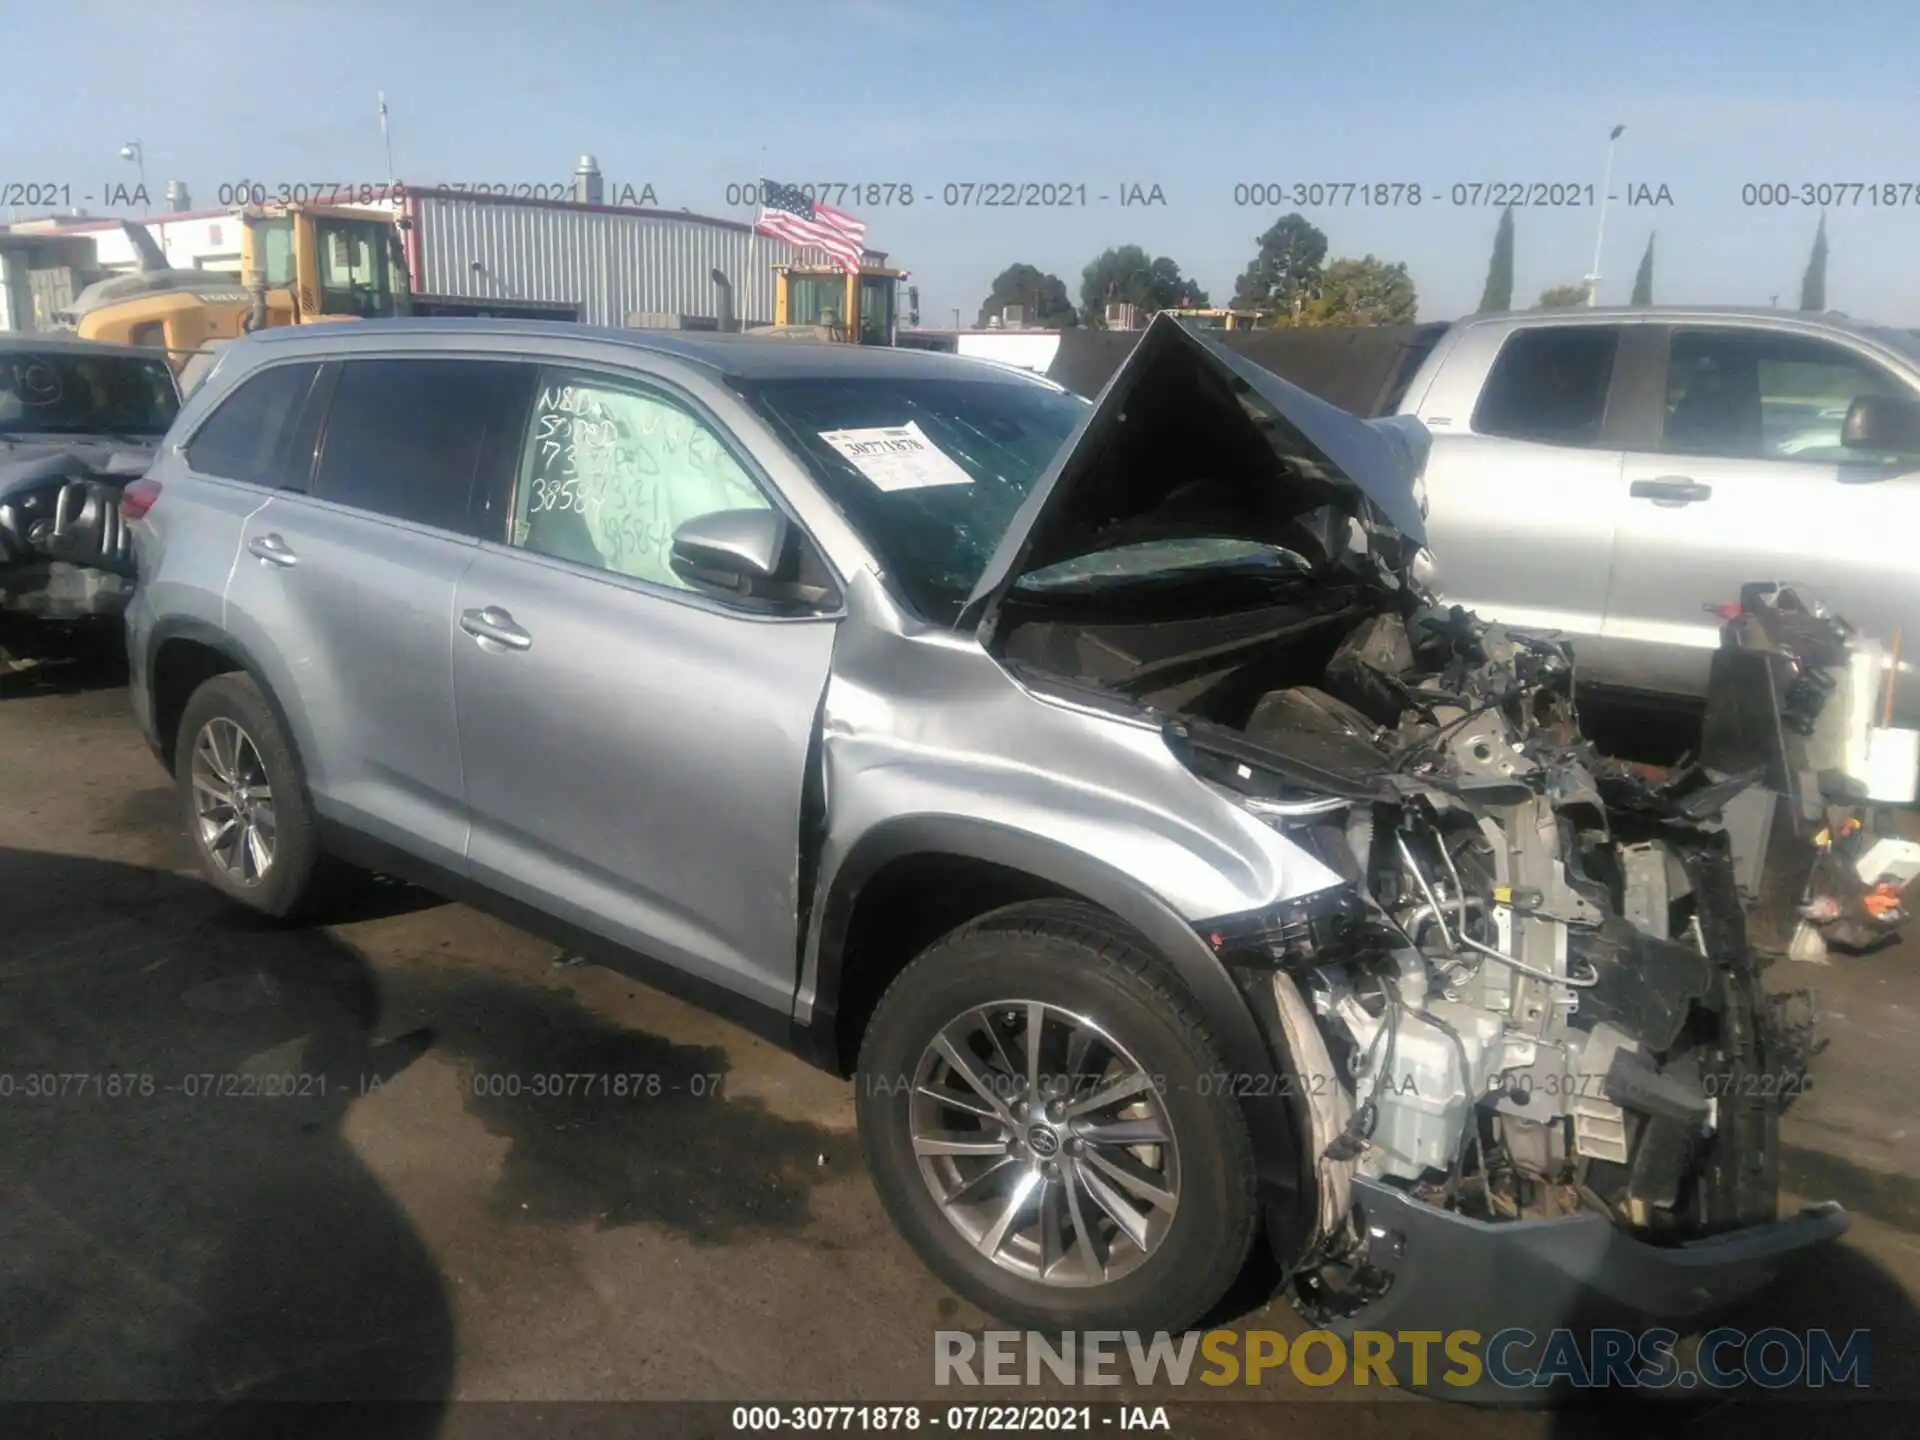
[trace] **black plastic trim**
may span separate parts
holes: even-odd
[[[503,895],[461,873],[336,821],[320,820],[322,847],[328,854],[368,870],[407,881],[440,896],[463,903],[576,954],[728,1020],[786,1050],[806,1056],[809,1048],[786,1010],[770,1007],[663,961],[653,959],[530,904]]]
[[[1643,324],[1625,326],[1617,351],[1608,401],[1603,448],[1631,451],[1645,451],[1655,449],[1664,424],[1667,359],[1670,326]]]
[[[1387,1289],[1327,1326],[1342,1337],[1364,1329],[1391,1333],[1476,1331],[1489,1338],[1504,1331],[1525,1330],[1540,1338],[1561,1327],[1583,1336],[1598,1327],[1670,1326],[1683,1333],[1699,1329],[1762,1289],[1797,1255],[1831,1242],[1848,1229],[1848,1214],[1832,1201],[1808,1207],[1795,1216],[1673,1246],[1648,1245],[1592,1210],[1558,1219],[1488,1222],[1437,1209],[1370,1177],[1354,1178],[1354,1199],[1369,1239],[1368,1260]],[[1549,1398],[1546,1391],[1502,1389],[1485,1375],[1472,1387],[1438,1382],[1447,1365],[1432,1365],[1428,1393],[1478,1403],[1537,1404]],[[1418,1389],[1405,1357],[1412,1351],[1397,1345],[1388,1362],[1400,1384]]]
[[[265,678],[265,672],[248,648],[229,634],[206,622],[186,617],[170,617],[156,623],[149,635],[143,672],[149,711],[155,729],[148,737],[149,748],[154,750],[169,774],[173,774],[173,757],[161,743],[158,734],[156,661],[166,643],[175,640],[188,640],[224,654],[253,679],[299,761],[297,734],[286,711]]]

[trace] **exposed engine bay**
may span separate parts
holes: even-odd
[[[129,474],[95,474],[85,456],[64,452],[10,464],[0,448],[0,672],[36,663],[52,635],[79,625],[111,620],[121,614],[134,586],[131,538],[121,512],[121,495],[128,480],[146,466],[144,454]]]
[[[1300,1273],[1353,1257],[1363,1246],[1346,1196],[1355,1174],[1385,1181],[1426,1203],[1487,1221],[1549,1218],[1593,1209],[1648,1242],[1688,1240],[1776,1218],[1778,1117],[1805,1082],[1813,1019],[1810,997],[1764,995],[1721,810],[1759,779],[1693,768],[1652,781],[1641,767],[1601,757],[1578,730],[1570,646],[1435,605],[1410,581],[1369,563],[1368,536],[1323,514],[1313,574],[1172,572],[1129,590],[1061,585],[1010,604],[1004,654],[1009,663],[1126,700],[1162,718],[1169,743],[1189,767],[1347,879],[1243,930],[1209,937],[1248,985],[1271,985],[1318,1171],[1319,1223]],[[1187,619],[1204,583],[1208,617]]]
[[[127,484],[145,472],[179,405],[177,386],[163,356],[139,350],[40,337],[0,347],[0,648],[12,653],[33,649],[49,628],[117,618],[133,588],[133,548],[120,504]]]
[[[20,582],[27,572],[50,573],[55,566],[81,567],[114,576],[131,576],[133,567],[130,537],[120,511],[120,498],[128,481],[144,471],[151,452],[115,453],[105,462],[113,468],[96,471],[89,457],[70,449],[46,457],[0,466],[0,573],[19,596],[18,608],[34,613],[60,613],[58,586],[50,600],[42,587],[27,587]]]
[[[1298,1303],[1317,1323],[1449,1327],[1514,1315],[1513,1297],[1547,1328],[1577,1314],[1697,1316],[1762,1286],[1782,1256],[1833,1239],[1848,1221],[1831,1203],[1778,1216],[1778,1120],[1805,1083],[1816,1020],[1811,992],[1768,995],[1747,922],[1768,898],[1790,893],[1779,935],[1825,913],[1807,870],[1846,787],[1821,774],[1814,744],[1842,631],[1745,594],[1726,624],[1700,759],[1661,769],[1603,756],[1579,725],[1574,647],[1555,636],[1492,624],[1434,599],[1421,475],[1431,436],[1411,418],[1359,421],[1162,316],[1148,328],[1043,486],[1018,548],[1003,547],[975,594],[982,643],[1032,690],[1155,726],[1172,757],[1251,823],[1279,835],[1265,907],[1192,921],[1264,1027],[1274,1074],[1256,1078],[1292,1117],[1298,1173],[1274,1177],[1266,1230]]]

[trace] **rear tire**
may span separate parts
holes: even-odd
[[[300,766],[287,735],[256,682],[243,672],[215,675],[193,692],[184,709],[176,739],[174,771],[189,837],[201,875],[227,898],[266,917],[287,922],[307,917],[319,897],[320,881],[318,829]]]
[[[892,981],[866,1029],[857,1076],[859,1125],[874,1184],[895,1223],[936,1275],[982,1310],[1024,1327],[1045,1330],[1096,1328],[1180,1331],[1218,1304],[1244,1268],[1258,1223],[1251,1144],[1240,1109],[1216,1080],[1224,1068],[1198,1009],[1169,966],[1100,910],[1074,901],[1014,905],[976,920],[936,942]],[[1035,1067],[1050,1105],[1029,1102]],[[1027,1046],[1038,1016],[1039,1061]],[[1118,1088],[1120,1101],[1096,1103]]]

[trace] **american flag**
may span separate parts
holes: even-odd
[[[762,207],[754,228],[757,232],[826,251],[845,270],[857,273],[861,265],[867,227],[847,213],[809,198],[797,187],[762,179],[761,186]]]

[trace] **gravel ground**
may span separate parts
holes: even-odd
[[[604,969],[560,964],[553,948],[472,911],[396,885],[369,885],[347,922],[293,933],[250,925],[194,880],[168,782],[140,740],[113,676],[55,670],[0,681],[0,1067],[16,1079],[0,1103],[0,1400],[204,1400],[264,1397],[415,1397],[408,1434],[477,1433],[444,1401],[571,1401],[752,1400],[952,1403],[931,1385],[932,1331],[989,1324],[936,1283],[892,1231],[862,1170],[849,1089],[743,1032]],[[1836,1197],[1855,1217],[1844,1244],[1781,1284],[1758,1323],[1875,1329],[1876,1390],[1919,1399],[1920,1187],[1915,951],[1911,945],[1822,967],[1783,965],[1781,983],[1818,985],[1832,1042],[1786,1128],[1787,1203]],[[1589,1415],[1491,1414],[1405,1396],[1363,1406],[1350,1386],[1314,1391],[1282,1374],[1226,1404],[1165,1390],[1180,1435],[1541,1433],[1588,1428]],[[534,1097],[535,1075],[635,1076],[637,1093]],[[1305,1327],[1257,1286],[1226,1323],[1298,1333]],[[48,1072],[89,1078],[56,1099],[21,1094],[21,1076]],[[235,1095],[270,1076],[295,1076],[285,1096]],[[126,1411],[125,1433],[155,1433],[159,1411]]]

